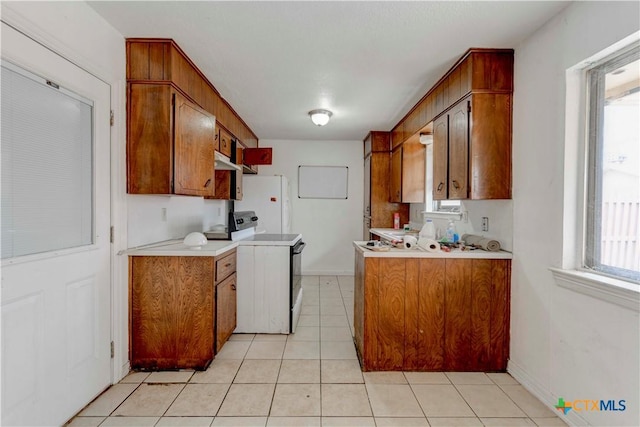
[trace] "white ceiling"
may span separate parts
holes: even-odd
[[[390,130],[469,47],[513,48],[566,6],[567,2],[526,1],[484,2],[415,1],[411,2],[273,2],[251,1],[236,2],[128,1],[89,1],[90,5],[125,37],[156,37],[173,38],[261,139],[331,140],[362,140],[369,130]],[[334,114],[329,124],[323,127],[314,126],[306,113],[315,108],[329,108]]]

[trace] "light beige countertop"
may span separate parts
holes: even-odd
[[[451,258],[480,259],[512,259],[512,253],[504,251],[492,252],[476,249],[477,250],[463,251],[454,249],[450,252],[441,251],[437,252],[430,252],[420,249],[401,249],[392,247],[389,251],[373,251],[366,248],[366,241],[353,241],[354,248],[365,257],[396,258]]]
[[[213,257],[218,256],[238,246],[238,242],[227,240],[215,240],[207,241],[208,244],[201,246],[198,250],[184,245],[182,239],[165,241],[126,250],[124,255],[133,256],[211,256]]]

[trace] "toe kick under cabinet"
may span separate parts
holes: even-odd
[[[216,354],[220,350],[235,328],[236,310],[236,250],[232,249],[218,256],[130,256],[130,352],[131,368],[141,370],[206,369]]]
[[[354,324],[356,348],[364,371],[505,371],[508,359],[509,331],[510,281],[511,259],[461,259],[382,257],[367,257],[357,250],[356,257]]]

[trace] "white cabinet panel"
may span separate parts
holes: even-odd
[[[239,246],[237,250],[237,275],[238,279],[237,290],[237,322],[236,333],[289,333],[290,304],[289,306],[290,293],[289,274],[290,246]]]

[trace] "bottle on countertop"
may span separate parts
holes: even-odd
[[[448,242],[453,243],[457,240],[457,236],[458,236],[455,229],[455,225],[453,221],[454,220],[449,220],[449,221],[445,234],[445,241]]]
[[[399,229],[400,227],[400,214],[396,212],[396,213],[393,214],[393,219],[394,229]]]
[[[434,224],[432,220],[428,218],[419,233],[419,237],[424,238],[422,237],[435,240],[436,236],[436,233]]]

